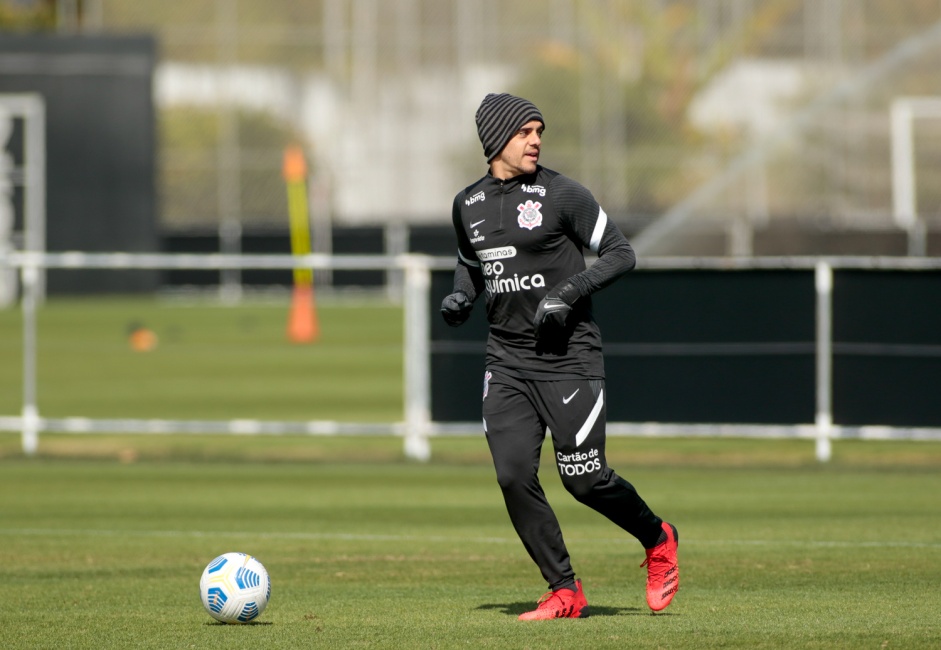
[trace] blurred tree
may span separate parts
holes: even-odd
[[[766,0],[741,22],[707,40],[694,37],[704,21],[698,10],[703,5],[688,0],[656,3],[616,3],[592,0],[577,3],[579,32],[571,42],[553,40],[535,48],[535,56],[527,62],[516,91],[551,109],[553,119],[547,130],[547,149],[571,174],[581,173],[593,186],[601,178],[612,211],[649,214],[658,212],[702,180],[690,164],[704,148],[703,136],[689,127],[686,112],[698,92],[735,57],[756,50],[770,33],[802,6],[804,0]],[[616,184],[626,189],[626,204],[618,206]],[[608,165],[618,170],[612,179]]]
[[[213,226],[219,222],[219,168],[218,161],[221,133],[221,123],[218,112],[211,109],[180,107],[161,111],[159,127],[160,140],[159,189],[163,202],[161,209],[163,224],[170,227],[191,226]],[[280,173],[284,146],[303,141],[288,125],[266,114],[242,111],[238,115],[240,193],[238,201],[242,215],[257,222],[272,222],[284,226],[287,222],[284,183]]]
[[[1,0],[0,5],[0,30],[7,31],[34,31],[53,30],[57,28],[56,15],[56,0]]]

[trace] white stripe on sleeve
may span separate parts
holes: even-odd
[[[477,267],[481,266],[479,260],[475,259],[470,259],[464,256],[458,248],[458,255],[460,260],[468,266]]]
[[[597,253],[603,236],[607,221],[607,216],[603,209],[599,206],[599,213],[590,241],[589,247],[592,252]]]

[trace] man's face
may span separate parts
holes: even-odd
[[[491,171],[494,177],[502,179],[508,179],[519,175],[532,173],[536,170],[541,146],[541,135],[545,127],[541,121],[532,120],[521,127],[507,143],[503,149],[491,163]]]

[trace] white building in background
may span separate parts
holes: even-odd
[[[725,130],[743,131],[756,139],[772,135],[793,113],[800,100],[815,90],[809,82],[806,61],[788,61],[776,59],[738,59],[717,75],[696,97],[690,107],[689,117],[692,125],[705,132],[713,132]]]
[[[410,223],[447,221],[454,194],[470,180],[459,170],[467,168],[466,152],[478,152],[481,173],[485,172],[485,162],[477,141],[473,115],[484,94],[505,87],[512,77],[506,70],[470,70],[456,78],[452,71],[423,72],[403,78],[379,77],[372,86],[340,90],[326,75],[312,74],[298,75],[283,68],[259,66],[218,66],[165,62],[156,67],[154,96],[158,108],[185,106],[216,108],[226,105],[268,113],[295,126],[305,135],[315,170],[327,170],[335,221],[353,225],[388,221],[389,216],[407,218]],[[356,93],[369,93],[368,101],[352,97]]]

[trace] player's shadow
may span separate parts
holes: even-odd
[[[589,616],[633,616],[644,615],[650,610],[646,610],[636,607],[618,607],[602,606],[591,604],[589,607]],[[532,610],[534,606],[533,602],[502,603],[489,603],[480,605],[475,609],[480,610],[500,610],[504,615],[516,617],[525,612]]]

